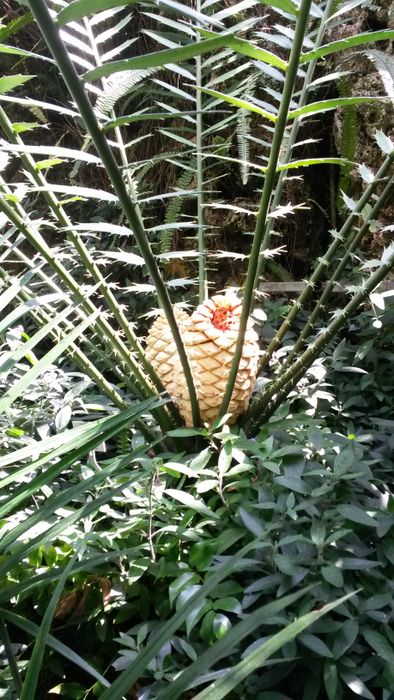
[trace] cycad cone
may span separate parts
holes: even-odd
[[[199,305],[191,316],[176,308],[175,313],[189,360],[198,397],[202,422],[210,424],[218,417],[225,390],[234,353],[239,326],[241,307],[241,302],[232,292],[224,295],[217,295]],[[193,425],[191,406],[182,368],[170,328],[164,316],[160,314],[154,322],[146,340],[147,344],[146,353],[166,389],[176,404],[187,426]],[[246,332],[244,345],[238,373],[228,411],[231,415],[229,422],[234,423],[239,415],[246,410],[257,374],[258,352],[258,338],[249,321]]]

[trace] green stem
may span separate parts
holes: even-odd
[[[136,353],[145,371],[160,393],[165,390],[163,386],[147,359],[138,339],[109,287],[106,283],[98,267],[92,259],[88,250],[78,234],[72,230],[71,221],[54,193],[43,188],[42,194],[60,226],[69,230],[68,237],[80,256],[93,279],[98,283],[104,298],[109,308],[118,322],[132,348]],[[20,157],[24,165],[38,186],[44,188],[48,187],[46,180],[42,173],[37,170],[35,160],[28,154],[21,153]],[[12,125],[3,109],[0,106],[0,125],[10,142],[22,146],[24,145],[23,140],[12,130]]]
[[[78,285],[73,279],[67,270],[59,261],[55,259],[50,248],[49,248],[40,234],[29,226],[29,220],[27,215],[18,203],[14,203],[12,207],[4,200],[0,198],[0,209],[5,213],[7,217],[25,237],[29,242],[42,256],[46,261],[56,272],[58,276],[72,293],[75,300],[79,302],[86,314],[90,314],[95,311],[95,307],[89,298],[84,298]],[[139,382],[148,393],[152,396],[152,391],[143,376],[139,374],[139,369],[129,352],[116,335],[112,328],[105,319],[99,318],[95,323],[99,332],[105,337],[110,337],[113,345],[110,349],[115,349],[122,361],[135,372]],[[1,176],[0,178],[0,193],[6,191]],[[82,318],[86,317],[83,313]],[[139,397],[142,398],[141,392]]]
[[[71,231],[69,237],[83,260],[94,280],[98,283],[110,309],[114,313],[118,305],[112,294],[105,283],[98,268],[92,261],[89,253],[77,234]],[[61,204],[53,193],[43,190],[42,194],[55,217],[63,228],[71,228],[71,222]],[[34,159],[28,154],[21,153],[20,156],[23,163],[39,187],[47,188],[48,186],[45,178],[41,172],[37,171]],[[12,130],[12,125],[3,109],[0,106],[0,125],[10,142],[23,146],[23,140]],[[144,357],[144,353],[136,338],[131,336],[132,332],[127,321],[122,314],[122,319],[118,318],[118,321],[124,320],[121,326],[133,348]],[[114,331],[104,319],[103,324],[108,332],[103,335],[108,336],[113,340]],[[126,363],[130,363],[130,352],[123,343],[123,358]],[[17,203],[15,208],[22,219],[26,219],[26,215],[22,207]],[[73,291],[78,290],[78,286],[73,279],[73,286],[68,285]],[[134,370],[136,363],[134,359],[129,369]],[[29,241],[43,254],[35,244],[35,240]],[[61,278],[67,284],[64,273]],[[159,384],[158,390],[162,391],[163,387]],[[48,264],[51,264],[51,260],[47,259]],[[4,182],[1,177],[0,183]],[[70,280],[71,275],[67,273]]]
[[[276,171],[288,115],[289,107],[293,92],[305,33],[309,17],[309,12],[312,0],[302,0],[300,7],[286,75],[282,98],[277,118],[260,204],[249,262],[243,301],[239,331],[232,363],[225,393],[220,410],[221,414],[226,413],[230,402],[242,354],[245,334],[254,296],[260,255],[267,245],[266,222],[274,186],[277,175]]]
[[[40,252],[43,257],[56,271],[60,278],[73,292],[75,300],[79,302],[88,315],[92,313],[97,309],[90,300],[84,297],[79,288],[67,271],[59,262],[54,259],[50,249],[39,234],[31,229],[26,222],[8,202],[4,199],[0,198],[0,209],[14,225],[36,249]],[[173,427],[166,412],[163,407],[159,407],[154,410],[160,424],[164,430],[169,430]],[[145,381],[143,376],[139,371],[138,365],[136,365],[134,359],[130,356],[129,361],[135,363],[135,372],[139,380],[148,396],[153,396],[152,388]],[[122,356],[122,346],[117,337],[116,333],[112,332],[112,339],[115,347]],[[98,318],[95,324],[99,330],[107,332],[106,323],[102,318]]]
[[[289,354],[283,367],[286,368],[291,362],[294,356],[301,348],[309,333],[311,327],[313,326],[321,311],[325,306],[330,296],[335,283],[340,278],[343,271],[348,263],[352,253],[358,248],[364,236],[369,230],[372,221],[376,219],[381,209],[391,193],[394,186],[394,178],[391,178],[380,196],[371,210],[367,218],[354,237],[334,272],[327,283],[323,292],[320,298],[317,302],[293,348]]]
[[[5,623],[2,615],[0,615],[0,637],[2,640],[4,645],[4,649],[8,660],[9,667],[14,683],[16,693],[19,698],[22,689],[22,683],[21,679],[15,658],[12,648],[11,642],[8,633],[7,627]]]
[[[394,267],[394,252],[389,258],[370,278],[365,284],[364,288],[355,295],[337,317],[329,325],[326,330],[319,335],[297,361],[274,383],[267,388],[260,400],[254,403],[249,413],[252,417],[258,415],[259,425],[262,419],[266,420],[284,398],[321,353],[323,349],[352,316],[359,306],[380,283]]]
[[[129,224],[132,229],[142,256],[155,286],[159,302],[164,311],[174,339],[182,366],[189,393],[194,425],[200,425],[200,416],[198,402],[188,358],[176,320],[170,298],[150,246],[136,202],[130,198],[124,183],[121,171],[118,166],[110,147],[98,123],[92,107],[66,49],[61,39],[57,28],[51,18],[44,0],[28,0],[31,10],[41,30],[43,36],[56,61],[63,78],[79,110],[80,114],[100,156]]]
[[[203,94],[199,89],[202,85],[202,56],[196,56],[196,123],[196,175],[197,197],[198,248],[199,256],[199,302],[203,303],[207,297],[207,254],[205,240],[204,192],[203,155],[202,157],[203,147]],[[201,0],[196,0],[196,11],[201,13]],[[197,43],[201,41],[201,35],[197,31],[196,40]]]
[[[297,106],[300,108],[306,105],[311,84],[317,63],[317,58],[309,62]],[[283,164],[291,162],[292,152],[303,119],[297,118],[293,121],[283,160]],[[319,48],[323,41],[326,28],[325,24],[331,14],[333,7],[337,4],[337,0],[329,0],[325,8],[323,16],[319,22],[319,27],[314,46],[314,49]],[[287,175],[287,170],[282,170],[279,174],[272,201],[272,210],[274,211],[280,204],[282,196],[285,179]],[[271,234],[274,223],[274,218],[267,218],[265,238],[265,250],[270,246]],[[257,275],[259,280],[264,273],[267,261],[266,257],[260,256]]]
[[[259,369],[259,375],[280,343],[286,333],[291,327],[301,308],[309,298],[313,291],[317,282],[320,280],[344,239],[351,229],[356,219],[365,207],[381,180],[387,174],[394,159],[394,152],[387,156],[375,177],[372,183],[369,184],[364,193],[338,233],[336,233],[333,241],[329,247],[324,257],[320,259],[305,288],[295,302],[264,354]]]

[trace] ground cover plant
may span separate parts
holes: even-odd
[[[381,166],[375,171],[332,155],[298,157],[306,143],[302,126],[331,111],[371,103],[371,96],[336,97],[335,84],[347,70],[343,56],[394,37],[394,31],[382,29],[335,40],[332,33],[356,5],[285,0],[269,2],[270,32],[262,28],[259,2],[179,4],[173,0],[117,3],[113,0],[28,1],[2,29],[0,51],[10,70],[0,80],[0,212],[1,220],[0,297],[1,558],[0,625],[2,640],[1,697],[10,698],[201,698],[391,698],[394,681],[393,593],[392,398],[387,394],[392,332],[391,291],[378,287],[394,266],[393,244],[383,247],[378,259],[365,260],[359,246],[370,229],[391,233],[377,218],[393,190],[394,145],[388,133],[374,133]],[[345,212],[296,302],[279,306],[261,297],[258,286],[282,251],[279,221],[308,205],[284,200],[288,181],[314,166],[358,168],[364,191],[357,201],[342,193]],[[250,220],[249,233],[235,250],[216,248],[208,213],[230,210]],[[229,173],[249,186],[257,198],[248,208],[223,202],[219,190]],[[215,282],[223,259],[240,268],[241,288],[223,289]],[[26,25],[34,27],[37,46],[26,49],[16,38]],[[54,97],[39,94],[47,73],[57,80]],[[58,142],[52,119],[71,125]],[[340,304],[331,302],[335,282],[345,284]],[[172,168],[169,189],[160,188],[166,168]],[[161,134],[157,154],[147,144]],[[322,98],[319,91],[328,84],[333,90]],[[326,56],[336,57],[324,73]],[[358,386],[343,378],[360,377]]]

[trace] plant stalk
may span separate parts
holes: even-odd
[[[302,0],[297,20],[292,49],[290,55],[282,97],[274,132],[270,155],[266,172],[250,257],[245,285],[239,331],[232,363],[225,393],[220,410],[221,416],[227,411],[231,398],[242,354],[245,334],[250,313],[252,307],[260,255],[268,239],[265,234],[267,217],[277,174],[276,170],[287,121],[289,108],[297,76],[297,72],[305,34],[309,17],[309,12],[312,0]]]
[[[260,399],[253,404],[249,413],[252,418],[257,415],[260,425],[262,419],[266,420],[289,393],[299,379],[311,365],[331,339],[336,335],[343,325],[349,320],[360,305],[383,280],[394,267],[394,252],[389,258],[369,279],[365,284],[364,288],[355,295],[337,317],[329,325],[325,331],[321,333],[301,356],[278,380],[268,387]]]
[[[207,285],[207,255],[205,237],[204,195],[203,147],[203,94],[199,89],[202,85],[202,56],[197,56],[195,60],[196,70],[196,152],[196,176],[197,198],[198,249],[199,257],[199,303],[203,303],[206,300],[208,292]],[[201,13],[201,0],[196,0],[196,11]],[[201,41],[201,35],[197,31],[196,38],[197,43]]]
[[[69,229],[68,236],[94,280],[98,283],[104,298],[109,308],[118,322],[132,348],[136,353],[145,371],[159,392],[165,391],[163,386],[147,359],[138,339],[109,287],[106,283],[98,267],[94,262],[87,248],[77,233]],[[42,193],[54,216],[58,221],[61,227],[72,229],[72,223],[61,204],[54,193],[43,190]],[[34,159],[28,154],[21,153],[20,158],[38,186],[46,188],[47,184],[46,180],[42,173],[37,170]],[[12,125],[3,109],[0,106],[0,125],[11,143],[23,146],[23,140],[12,130]]]
[[[175,317],[169,295],[149,243],[138,208],[138,204],[130,198],[124,183],[121,171],[118,166],[116,160],[97,120],[89,100],[65,46],[60,37],[58,29],[52,20],[44,0],[29,0],[30,8],[40,28],[42,34],[58,66],[64,80],[79,110],[80,114],[100,156],[130,226],[133,231],[140,251],[156,289],[160,305],[164,311],[174,339],[182,366],[189,393],[194,425],[200,425],[200,416],[197,396],[187,355]]]
[[[318,59],[314,59],[309,62],[298,102],[298,108],[302,108],[306,104],[312,80]],[[323,41],[326,30],[325,25],[331,14],[333,7],[337,4],[337,0],[328,0],[323,16],[320,21],[319,27],[314,46],[314,49],[319,48]],[[293,122],[289,136],[283,159],[284,164],[289,163],[292,156],[292,151],[297,138],[302,119],[297,117]],[[279,174],[272,201],[272,210],[274,211],[280,204],[282,197],[285,179],[287,174],[287,170],[282,170]],[[274,224],[274,219],[270,217],[266,220],[265,243],[262,249],[267,249],[270,243],[272,228]],[[260,256],[257,274],[259,280],[264,273],[267,260],[266,256]]]
[[[19,698],[22,689],[22,682],[12,648],[11,641],[8,634],[8,630],[2,615],[0,615],[0,637],[3,642],[4,648],[8,662],[11,675],[13,680],[16,693]]]
[[[335,236],[324,257],[320,259],[305,288],[294,303],[293,307],[288,314],[265,352],[260,363],[259,370],[259,375],[282,340],[285,334],[291,327],[300,310],[304,304],[309,298],[315,287],[316,283],[320,280],[344,239],[351,229],[356,219],[362,211],[374,192],[382,178],[386,176],[394,159],[394,152],[387,155],[383,163],[373,181],[368,186],[358,202],[354,210],[349,214],[347,219],[340,230]]]
[[[293,348],[290,352],[283,367],[286,368],[291,362],[294,356],[301,348],[304,341],[308,336],[310,329],[314,324],[319,315],[320,311],[324,308],[330,296],[335,283],[340,278],[343,271],[348,263],[352,253],[358,248],[364,236],[369,230],[371,221],[375,220],[387,200],[393,189],[394,185],[394,178],[391,178],[382,193],[377,200],[370,213],[367,220],[363,223],[351,242],[332,275],[328,281],[320,298],[317,302]]]
[[[30,229],[26,222],[8,202],[0,197],[0,209],[14,225],[36,249],[40,252],[43,257],[56,271],[59,276],[73,292],[75,298],[84,308],[87,314],[93,313],[96,309],[93,303],[82,295],[81,291],[67,271],[61,264],[54,260],[50,249],[39,235]],[[173,427],[168,416],[163,407],[159,407],[154,410],[160,423],[165,430],[169,430]],[[149,397],[153,395],[152,388],[145,382],[142,374],[139,379]],[[114,345],[118,351],[122,354],[122,345],[118,340],[117,336],[113,331],[113,339]],[[104,320],[100,317],[96,319],[95,325],[99,328],[103,330]],[[136,365],[136,372],[138,376],[138,365]]]

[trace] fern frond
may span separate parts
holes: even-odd
[[[375,49],[370,49],[362,53],[371,61],[372,61],[380,77],[388,97],[390,97],[394,102],[394,57],[382,51]]]
[[[278,280],[282,282],[286,282],[293,281],[293,277],[290,272],[279,263],[272,260],[268,258],[266,262],[266,267],[267,271],[275,276]]]
[[[250,127],[251,117],[251,113],[247,110],[242,108],[237,111],[237,124],[236,131],[237,135],[238,153],[239,158],[242,162],[240,166],[241,178],[242,184],[247,185],[249,178],[249,168],[248,163],[250,160],[250,139],[251,131]],[[258,84],[259,73],[255,71],[243,82],[241,99],[246,99],[247,94],[253,98]]]
[[[106,116],[113,110],[118,101],[124,97],[143,80],[158,71],[152,68],[150,69],[125,71],[118,73],[114,76],[111,76],[106,80],[100,96],[96,99],[95,109],[99,116],[103,115]]]
[[[166,209],[165,220],[165,224],[177,224],[186,198],[180,197],[171,199]],[[194,156],[190,162],[192,170],[188,169],[181,173],[176,182],[175,186],[176,190],[185,190],[189,188],[194,178],[196,163],[196,159]],[[162,231],[160,242],[160,253],[166,253],[170,251],[173,246],[174,233],[175,225],[173,229],[166,229]]]
[[[357,106],[351,105],[342,111],[342,125],[340,141],[340,153],[341,157],[349,161],[354,161],[355,157],[358,139],[358,125]],[[339,210],[343,209],[343,201],[341,195],[341,191],[348,191],[349,179],[350,173],[352,168],[351,164],[342,166],[339,180],[337,198],[337,206]],[[351,96],[351,91],[349,83],[344,77],[338,83],[338,90],[341,97],[347,97]]]
[[[33,22],[33,17],[30,11],[20,16],[13,19],[4,26],[0,27],[0,42],[4,42],[10,37],[17,33],[25,26]]]

